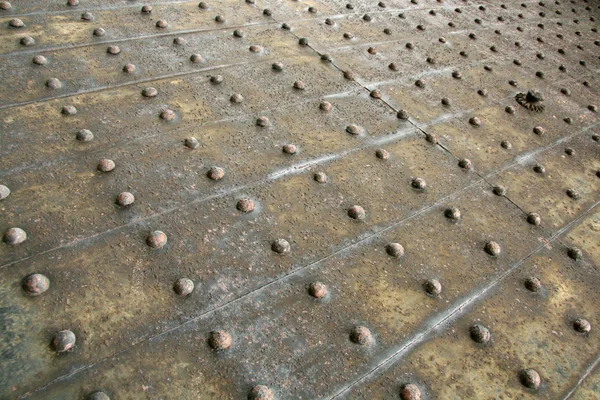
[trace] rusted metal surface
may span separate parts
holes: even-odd
[[[43,4],[32,1],[0,3],[2,85],[0,103],[0,222],[0,291],[1,349],[0,398],[64,399],[69,398],[113,398],[316,399],[359,398],[380,399],[597,398],[600,352],[598,334],[600,159],[598,4],[592,2],[384,1],[284,1],[150,2],[73,0]]]

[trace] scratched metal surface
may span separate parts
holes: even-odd
[[[0,232],[0,399],[71,399],[117,399],[481,399],[504,398],[599,399],[600,338],[598,334],[600,267],[600,78],[599,4],[592,1],[465,1],[459,0],[327,1],[224,0],[201,3],[185,1],[26,1],[0,2],[0,71],[4,80],[0,92]],[[535,89],[543,94],[544,111],[537,113],[519,104],[514,96]],[[226,331],[232,339],[227,349],[216,350],[210,338],[213,331]],[[75,345],[63,352],[53,341],[65,329],[74,333]],[[477,344],[469,331],[475,323],[488,327],[491,340]],[[37,296],[26,283],[31,274],[42,274],[49,282]],[[174,285],[181,277],[194,281],[193,292],[179,296]],[[166,245],[155,249],[147,239],[154,230],[166,233]],[[523,380],[523,368],[536,370],[540,382]],[[118,204],[122,191],[135,196],[132,205]],[[325,284],[327,295],[315,298],[314,282]],[[114,171],[98,170],[102,159],[114,161]],[[532,276],[542,284],[535,293],[527,287]],[[224,172],[220,180],[210,173],[216,166]]]

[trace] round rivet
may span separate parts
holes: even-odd
[[[435,134],[427,133],[425,135],[426,140],[430,143],[435,144],[439,143],[438,142],[438,139],[436,135]]]
[[[376,54],[377,54],[377,49],[374,47],[369,47],[367,50],[368,53],[373,55]]]
[[[449,98],[442,98],[441,100],[441,104],[445,106],[450,106],[451,103]]]
[[[407,111],[402,109],[397,112],[397,118],[403,120],[407,120],[409,117],[409,115]]]
[[[0,200],[4,200],[5,199],[9,196],[11,192],[9,188],[8,187],[4,185],[0,185]]]
[[[415,80],[415,85],[420,88],[424,88],[426,85],[425,81],[420,79],[416,81]]]
[[[479,343],[483,344],[488,343],[491,337],[490,331],[484,326],[479,324],[474,324],[476,325],[471,326],[469,330],[470,336],[475,343]]]
[[[408,49],[414,49],[415,46],[414,45],[412,42],[407,42],[409,43],[406,43],[405,47]]]
[[[62,84],[60,80],[56,78],[51,78],[47,80],[45,85],[50,89],[60,89],[62,86]]]
[[[575,154],[575,150],[572,148],[566,148],[565,150],[565,154],[569,155],[570,156],[576,155]]]
[[[353,80],[355,78],[355,74],[351,71],[344,71],[343,74],[344,78],[349,80]]]
[[[515,86],[518,86],[518,83],[517,82],[513,80],[509,80],[509,85],[517,87]]]
[[[468,159],[464,158],[459,160],[458,165],[460,168],[467,169],[471,169],[472,167],[472,162]]]
[[[296,154],[297,150],[297,148],[295,145],[291,144],[287,144],[282,147],[282,151],[287,154],[292,154],[290,155]]]
[[[441,284],[438,280],[434,279],[431,279],[426,281],[423,285],[424,289],[426,293],[432,296],[438,296],[442,293],[442,288]]]
[[[65,115],[74,115],[77,113],[77,109],[74,106],[70,105],[66,105],[68,106],[64,106],[61,110],[61,113]]]
[[[490,255],[494,257],[495,257],[499,256],[501,252],[501,248],[499,244],[497,242],[491,241],[487,241],[484,247],[484,250]]]
[[[167,121],[171,121],[175,119],[176,118],[176,114],[173,110],[169,109],[165,109],[167,110],[163,110],[160,114],[160,118],[163,120]]]
[[[353,135],[359,135],[361,131],[361,129],[358,125],[354,124],[353,124],[346,126],[346,132]]]
[[[452,77],[456,79],[462,79],[462,74],[458,71],[453,71],[452,73]]]
[[[299,42],[299,45],[303,46],[307,46],[308,44],[308,39],[306,38],[300,38],[298,44]]]
[[[106,33],[105,29],[101,28],[97,28],[93,30],[93,35],[96,36],[100,37],[105,35]]]
[[[362,19],[367,22],[369,22],[373,19],[372,18],[369,14],[364,14],[366,15],[363,15]]]
[[[389,159],[389,157],[390,155],[388,151],[384,149],[377,149],[375,153],[376,157],[380,159],[385,160]]]
[[[568,124],[572,124],[573,122],[572,118],[570,117],[565,117],[563,120],[564,122]]]
[[[244,213],[248,213],[252,212],[255,208],[255,204],[253,200],[248,198],[243,198],[245,199],[241,199],[237,202],[236,209]]]
[[[155,25],[156,25],[157,28],[161,28],[161,29],[169,27],[168,26],[168,22],[165,20],[158,20]]]
[[[583,255],[583,253],[580,248],[574,247],[572,247],[567,250],[567,255],[572,259],[577,261],[578,260],[582,259]]]
[[[425,26],[424,26],[420,24],[418,25],[417,25],[416,29],[420,31],[424,31],[426,29]]]
[[[532,292],[538,292],[541,290],[542,286],[541,282],[538,278],[534,277],[530,277],[525,280],[524,285],[526,289]]]
[[[158,92],[154,87],[147,87],[142,90],[142,92],[141,92],[144,97],[153,97],[157,96]]]
[[[484,65],[484,70],[488,71],[489,72],[493,71],[493,68],[492,67],[488,65]]]
[[[477,92],[480,96],[485,97],[487,97],[488,93],[487,89],[479,89]]]
[[[397,258],[401,258],[404,256],[405,252],[404,248],[401,244],[397,243],[390,243],[386,245],[385,249],[387,254],[393,257]]]
[[[260,127],[268,127],[271,125],[270,121],[267,117],[263,116],[260,116],[256,121],[256,125]]]
[[[353,34],[349,32],[345,32],[343,35],[344,38],[350,40],[354,38],[354,35]]]
[[[128,73],[134,73],[136,70],[136,66],[134,64],[128,63],[130,64],[126,64],[123,68],[123,72]]]
[[[284,67],[283,63],[279,62],[277,62],[272,64],[272,69],[276,71],[281,71],[285,68]]]
[[[184,144],[184,145],[190,149],[197,149],[200,145],[199,141],[194,137],[189,137],[185,139]]]
[[[6,1],[1,1],[0,4],[0,9],[7,11],[12,9],[12,6],[10,2]]]
[[[146,13],[147,14],[152,12],[152,6],[148,5],[144,5],[141,10],[142,13]]]
[[[541,379],[537,371],[530,369],[525,369],[520,371],[519,378],[522,385],[530,389],[538,389],[541,383]]]
[[[591,331],[591,326],[590,322],[585,319],[581,318],[577,318],[573,323],[573,328],[578,332],[583,333],[587,333]]]
[[[378,99],[380,99],[382,95],[380,91],[376,89],[370,92],[370,96],[373,98]]]
[[[533,133],[537,135],[541,135],[545,134],[546,131],[545,130],[542,126],[537,126],[533,128]]]
[[[512,148],[512,144],[508,141],[505,140],[501,142],[501,147],[505,149],[510,150]]]
[[[385,28],[383,31],[384,34],[390,35],[392,34],[392,30],[389,28]]]
[[[167,236],[164,232],[160,231],[157,230],[152,232],[147,236],[146,240],[146,244],[150,247],[156,249],[157,249],[161,248],[167,244]]]
[[[313,297],[317,299],[322,299],[326,297],[328,293],[328,289],[326,285],[322,283],[317,281],[310,284],[308,290],[309,294]]]
[[[305,86],[304,82],[300,81],[295,81],[293,85],[294,88],[298,90],[305,90]]]
[[[182,296],[186,296],[190,295],[193,291],[195,286],[193,281],[187,278],[181,278],[174,283],[173,288],[173,289],[177,295]],[[165,244],[166,242],[166,235],[165,237]],[[150,246],[153,247],[155,246]],[[163,246],[158,246],[161,247]]]
[[[533,168],[534,172],[541,174],[545,173],[546,171],[544,166],[540,164],[535,164]]]
[[[328,62],[332,62],[332,59],[330,55],[326,54],[322,54],[320,58],[321,58],[322,61]]]
[[[509,114],[514,114],[515,110],[514,107],[510,106],[508,106],[505,108],[505,112],[507,112]]]
[[[414,178],[411,183],[411,184],[413,188],[422,190],[426,188],[426,181],[422,178]]]
[[[274,394],[270,388],[266,386],[262,385],[257,385],[251,389],[248,395],[248,400],[274,400],[275,398]]]
[[[224,16],[220,15],[219,15],[215,17],[215,21],[218,23],[222,23],[226,22],[226,20]]]
[[[98,165],[97,164],[97,169],[102,172],[109,172],[114,170],[115,166],[115,162],[109,159],[101,159]]]
[[[478,117],[471,117],[469,120],[469,122],[471,125],[479,127],[481,124],[481,119]]]
[[[105,393],[101,391],[97,391],[93,393],[92,393],[86,397],[86,400],[110,400],[110,397]]]
[[[219,84],[223,82],[223,77],[220,75],[213,75],[215,76],[211,76],[210,81],[211,83],[215,84]]]
[[[499,186],[495,186],[492,191],[493,191],[493,193],[499,196],[502,196],[506,194],[506,189],[504,186],[498,185]]]
[[[437,60],[435,58],[431,57],[427,57],[426,61],[428,62],[426,63],[432,64],[436,64],[437,62]]]
[[[317,13],[317,9],[315,7],[311,6],[308,8],[308,12],[313,13]]]
[[[319,105],[320,110],[327,112],[331,111],[333,107],[331,103],[326,101],[322,101]]]
[[[198,6],[201,9],[208,9],[208,4],[205,2],[203,1],[199,3]]]
[[[33,57],[33,63],[37,65],[45,65],[47,64],[47,60],[44,56],[40,55],[37,55]]]
[[[35,40],[31,37],[29,36],[25,36],[20,39],[20,44],[27,47],[35,44]]]
[[[119,47],[117,46],[109,46],[107,49],[107,53],[111,55],[118,55],[121,51]]]
[[[388,65],[388,68],[393,71],[398,71],[400,69],[399,65],[393,62]]]
[[[128,192],[122,192],[117,196],[116,201],[116,203],[120,206],[126,207],[129,206],[134,203],[135,199],[134,195],[132,193]]]
[[[313,177],[316,182],[321,183],[325,183],[329,180],[328,179],[327,175],[323,172],[316,172]]]
[[[208,341],[209,346],[215,350],[220,351],[226,350],[230,348],[232,344],[232,336],[228,332],[224,331],[214,331],[210,333]]]
[[[250,46],[249,47],[249,51],[254,53],[258,53],[262,52],[263,48],[260,46],[256,45],[252,45]]]
[[[72,350],[75,344],[76,340],[75,334],[69,330],[64,330],[57,333],[53,339],[52,345],[56,352],[59,353],[66,352]]]
[[[182,37],[177,37],[173,39],[173,43],[176,45],[182,45],[186,43],[186,40]]]
[[[600,135],[598,134],[593,134],[591,138],[593,138],[591,139],[597,142],[600,142]]]
[[[88,22],[91,21],[93,21],[95,18],[93,14],[89,12],[83,12],[85,13],[81,14],[81,19]]]
[[[16,28],[21,28],[25,26],[25,25],[22,20],[21,20],[17,18],[13,18],[15,19],[11,19],[9,23],[9,26]]]
[[[44,275],[38,273],[27,276],[24,280],[22,286],[24,290],[28,295],[33,296],[37,296],[45,292],[49,289],[50,283],[49,279]]]
[[[449,219],[454,221],[458,221],[461,217],[461,213],[459,209],[456,207],[451,207],[447,209],[444,212],[445,217]]]
[[[578,191],[577,190],[573,188],[568,188],[570,189],[567,189],[566,193],[570,198],[575,199],[579,199],[580,195]]]
[[[367,345],[371,343],[373,339],[372,338],[372,334],[368,328],[363,326],[357,326],[352,329],[350,336],[350,340],[355,343],[361,345]]]
[[[598,112],[598,107],[595,105],[591,104],[587,106],[588,110],[589,110],[596,113]]]
[[[236,104],[242,103],[244,101],[244,97],[240,94],[238,93],[234,93],[230,98],[230,102]]]
[[[23,229],[14,227],[7,229],[4,233],[3,238],[4,242],[10,245],[18,245],[24,242],[27,238],[27,234]]]
[[[224,177],[225,173],[225,172],[222,168],[218,167],[211,167],[207,173],[207,177],[212,180],[216,181],[220,180]]]
[[[202,56],[198,54],[192,54],[190,57],[190,61],[193,63],[199,63],[203,61]]]
[[[567,96],[570,96],[571,94],[570,90],[566,88],[562,88],[561,87],[560,92],[563,94]]]
[[[566,72],[567,70],[567,69],[564,65],[560,65],[559,68],[560,71],[562,72]]]
[[[536,226],[541,224],[541,218],[539,214],[535,213],[529,213],[527,216],[527,222],[533,225],[537,225]]]
[[[291,248],[291,247],[288,241],[284,239],[278,239],[274,241],[273,241],[271,245],[271,250],[277,253],[282,254],[290,252]]]
[[[350,218],[357,220],[364,220],[366,216],[366,214],[365,210],[360,206],[356,205],[349,208],[347,213]]]
[[[591,86],[590,82],[586,80],[587,81],[583,81],[582,84],[587,87],[591,87]]]
[[[422,396],[421,391],[417,385],[413,384],[405,384],[401,387],[400,392],[400,399],[403,400],[421,400]]]

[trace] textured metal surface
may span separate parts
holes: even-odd
[[[600,159],[598,3],[591,1],[505,2],[445,0],[340,1],[121,1],[1,2],[0,193],[0,355],[0,399],[100,399],[99,390],[114,399],[475,399],[504,398],[599,399]]]

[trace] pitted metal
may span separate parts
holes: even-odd
[[[600,352],[598,327],[600,152],[597,5],[584,1],[490,3],[455,0],[324,1],[222,0],[215,2],[47,1],[0,2],[2,94],[0,101],[0,221],[0,318],[2,322],[0,399],[208,398],[221,399],[478,399],[491,397],[589,399],[597,395]]]

